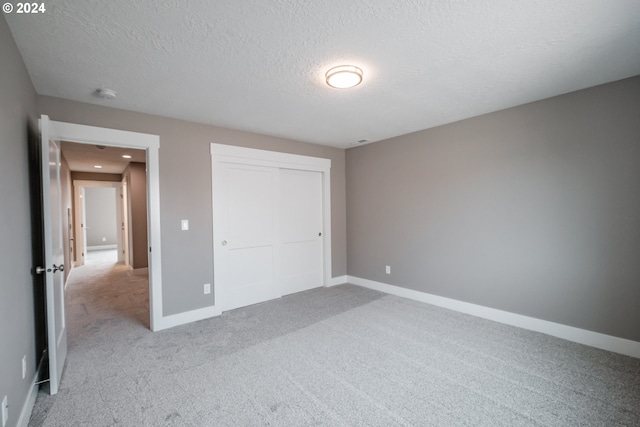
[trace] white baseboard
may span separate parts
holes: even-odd
[[[39,388],[37,384],[40,373],[40,365],[36,372],[32,381],[29,393],[26,398],[21,410],[19,418],[17,423],[17,427],[27,427],[35,404]]]
[[[158,331],[193,322],[218,316],[222,313],[214,306],[210,306],[190,311],[162,317],[154,326],[153,330]]]
[[[334,277],[330,279],[326,285],[326,287],[330,287],[347,283],[348,281],[348,276],[344,275],[342,276]]]
[[[134,269],[129,266],[130,270],[131,270],[133,275],[140,276],[147,276],[149,275],[149,271],[148,267]]]
[[[117,249],[117,245],[113,244],[109,244],[111,245],[103,245],[87,246],[86,248],[88,253],[89,251],[108,250]]]
[[[430,304],[517,327],[543,333],[582,344],[634,357],[640,358],[640,342],[630,340],[539,319],[448,298],[387,284],[347,275],[349,283],[394,295]]]

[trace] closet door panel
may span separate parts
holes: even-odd
[[[281,169],[279,179],[279,216],[280,220],[279,245],[280,253],[279,276],[283,295],[315,288],[323,285],[323,264],[322,227],[323,197],[322,172]]]

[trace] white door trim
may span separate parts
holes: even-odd
[[[331,160],[322,158],[256,149],[215,143],[211,143],[212,169],[212,205],[214,198],[214,193],[216,184],[213,180],[213,169],[217,163],[223,162],[259,166],[275,167],[285,169],[290,169],[316,171],[323,173],[323,233],[324,263],[323,276],[324,286],[330,286],[332,277],[331,248],[331,181],[330,176]],[[218,286],[214,282],[214,303],[216,308],[215,312],[219,315],[220,311]],[[214,244],[215,246],[215,223],[213,224]],[[212,212],[215,212],[215,206],[212,206]]]
[[[148,234],[150,252],[149,257],[149,290],[150,312],[150,328],[153,332],[163,328],[161,265],[161,241],[159,187],[159,149],[160,141],[158,135],[148,134],[104,128],[61,122],[52,122],[56,125],[53,126],[51,138],[66,141],[88,144],[95,144],[109,146],[126,147],[146,150],[147,188]]]
[[[84,261],[82,258],[82,251],[86,251],[86,245],[82,228],[82,221],[78,219],[83,217],[85,207],[84,202],[81,196],[85,188],[116,188],[116,218],[118,231],[117,236],[117,240],[118,260],[120,261],[124,243],[121,236],[120,227],[122,220],[122,207],[118,191],[122,186],[122,182],[112,181],[73,180],[75,213],[74,218],[75,241],[76,245],[75,261],[77,266],[83,265]]]

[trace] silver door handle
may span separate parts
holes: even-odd
[[[48,269],[38,266],[35,269],[35,273],[37,274],[41,274],[52,271],[50,270],[52,269]]]
[[[223,240],[221,244],[224,246],[228,245],[227,244],[227,241],[225,240]]]

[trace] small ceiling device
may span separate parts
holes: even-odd
[[[115,99],[117,95],[115,91],[111,89],[105,88],[99,88],[95,90],[95,95],[100,98],[105,99]]]

